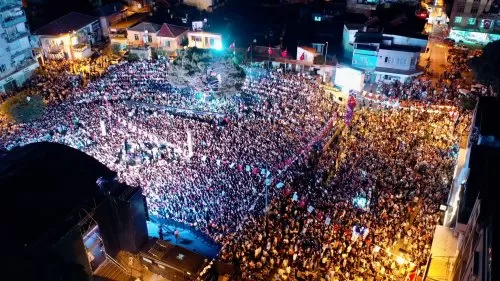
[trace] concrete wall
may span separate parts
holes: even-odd
[[[418,62],[419,57],[420,53],[416,52],[408,52],[380,49],[378,53],[377,66],[378,67],[390,68],[394,69],[403,70],[411,70],[415,69]]]

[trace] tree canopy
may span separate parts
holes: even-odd
[[[4,103],[1,106],[1,111],[6,115],[13,121],[17,123],[24,123],[36,119],[42,115],[44,110],[45,106],[43,99],[40,95],[29,95],[24,92],[22,92],[6,99]]]
[[[500,92],[500,40],[487,44],[484,48],[481,56],[470,59],[468,63],[472,70],[475,76],[476,81],[480,83],[488,86],[492,86],[493,89],[499,96]]]

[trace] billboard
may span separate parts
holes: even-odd
[[[338,64],[336,67],[334,83],[336,86],[340,87],[343,92],[348,92],[351,90],[361,92],[364,84],[364,74],[362,71],[343,65]]]

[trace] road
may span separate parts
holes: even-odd
[[[439,79],[440,75],[447,69],[448,65],[447,60],[449,47],[445,45],[438,40],[434,39],[430,39],[428,43],[429,52],[421,54],[419,64],[421,67],[425,68],[428,63],[430,62],[429,70],[431,71],[433,79]]]

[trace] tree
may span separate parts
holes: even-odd
[[[187,47],[189,45],[189,41],[187,37],[183,37],[181,42],[180,45],[180,46],[184,47]]]
[[[25,123],[36,119],[42,115],[44,110],[45,106],[43,99],[40,95],[30,95],[25,92],[23,92],[9,98],[3,103],[1,107],[1,111],[5,114],[12,120],[17,123]]]
[[[483,52],[481,56],[470,59],[468,63],[472,70],[474,74],[476,81],[487,86],[491,86],[498,96],[500,93],[500,40],[491,42],[484,47]]]
[[[138,61],[140,59],[138,55],[135,53],[129,53],[128,57],[127,55],[127,60],[130,62]]]
[[[118,55],[122,49],[120,45],[121,44],[112,44],[111,47],[112,53],[116,55]]]

